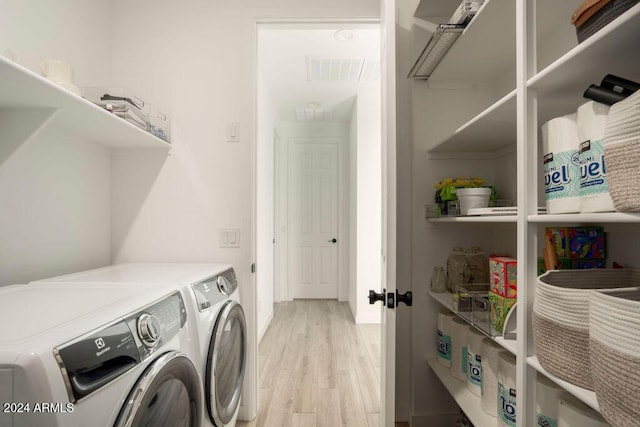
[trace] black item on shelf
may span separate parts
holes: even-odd
[[[600,103],[605,104],[610,106],[616,103],[625,99],[628,95],[622,93],[616,92],[614,90],[605,88],[592,84],[583,94],[583,98],[587,98]]]
[[[636,92],[640,88],[640,84],[634,81],[628,80],[624,78],[610,74],[607,74],[602,80],[600,86],[602,88],[613,90],[615,92],[623,94],[628,96]]]

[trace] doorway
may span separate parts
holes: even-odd
[[[380,307],[368,305],[367,291],[381,284],[381,153],[379,45],[379,23],[270,24],[258,24],[257,144],[257,212],[259,217],[273,211],[270,230],[266,231],[267,221],[257,219],[257,270],[258,332],[260,339],[276,332],[270,326],[281,330],[277,317],[292,310],[328,320],[335,313],[361,331],[360,324],[367,324],[364,337],[380,336]],[[379,374],[366,378],[359,394],[379,392]],[[266,266],[267,277],[260,275],[269,259],[259,255],[268,242],[272,252],[272,264]],[[274,368],[266,366],[259,348],[259,372],[272,372]],[[313,303],[306,309],[307,299],[319,300],[319,311]],[[315,45],[317,38],[325,39],[319,46]],[[274,144],[274,130],[279,136]]]

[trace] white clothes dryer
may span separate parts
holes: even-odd
[[[212,425],[218,427],[228,427],[235,426],[240,404],[246,361],[247,347],[247,335],[245,315],[240,302],[237,278],[231,265],[217,264],[164,263],[126,263],[43,280],[33,283],[100,284],[125,284],[138,287],[155,286],[159,283],[167,283],[190,295],[195,327],[192,333],[192,339],[197,345],[198,356],[197,369],[202,380],[205,399],[203,415],[203,425]]]
[[[190,338],[186,331],[187,311],[183,296],[174,288],[165,285],[149,288],[122,286],[82,286],[54,284],[43,285],[32,285],[0,289],[0,400],[8,403],[7,411],[0,412],[0,425],[20,427],[75,427],[93,425],[122,427],[144,425],[197,427],[201,424],[203,409],[202,389],[192,356],[183,352]]]

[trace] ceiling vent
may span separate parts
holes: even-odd
[[[362,80],[363,71],[366,69],[369,62],[378,62],[360,58],[328,58],[306,57],[307,73],[307,78],[309,82],[316,82],[320,81],[329,82],[357,82]]]
[[[332,117],[331,110],[326,109],[321,107],[313,108],[306,107],[304,108],[295,108],[296,115],[296,119],[298,122],[315,121],[330,121]]]

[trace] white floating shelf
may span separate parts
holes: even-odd
[[[429,295],[449,311],[456,314],[453,310],[452,294],[448,292],[438,293],[433,292],[429,291]],[[517,350],[516,347],[518,341],[512,340],[506,340],[501,336],[492,337],[487,335],[487,337],[493,340],[504,348],[508,351],[515,355]],[[471,324],[469,325],[473,327],[484,333],[482,330]],[[467,318],[459,317],[464,320],[468,323]]]
[[[640,80],[640,55],[632,54],[633,50],[637,45],[637,29],[640,25],[640,3],[627,11],[601,30],[565,54],[528,80],[528,87],[536,90],[538,98],[538,123],[541,125],[553,117],[574,112],[579,105],[587,101],[581,96],[590,84],[598,84],[607,73],[633,80]],[[620,54],[625,51],[628,46],[630,54]]]
[[[172,145],[112,114],[88,101],[68,91],[27,69],[5,58],[0,55],[0,109],[7,111],[17,112],[24,111],[27,115],[29,110],[49,110],[54,112],[46,126],[54,126],[62,129],[67,133],[81,139],[94,142],[115,148],[160,148],[168,150]]]
[[[517,221],[517,215],[489,215],[487,216],[470,216],[450,217],[428,218],[428,222],[437,223],[511,223],[515,224]]]
[[[456,130],[451,136],[434,145],[430,152],[447,152],[451,151],[460,152],[493,152],[512,145],[515,149],[516,141],[516,90],[512,91]]]
[[[458,380],[451,376],[450,369],[442,366],[434,359],[428,359],[428,364],[464,413],[475,426],[488,426],[497,425],[497,418],[491,416],[485,413],[482,409],[481,402],[481,398],[471,393],[467,388],[466,383]]]
[[[556,223],[640,223],[640,214],[636,213],[630,213],[612,212],[610,213],[596,213],[574,214],[558,214],[528,215],[528,222],[549,224]]]
[[[556,377],[541,366],[536,356],[527,358],[527,363],[552,381],[596,411],[600,412],[599,406],[594,392],[574,385]]]

